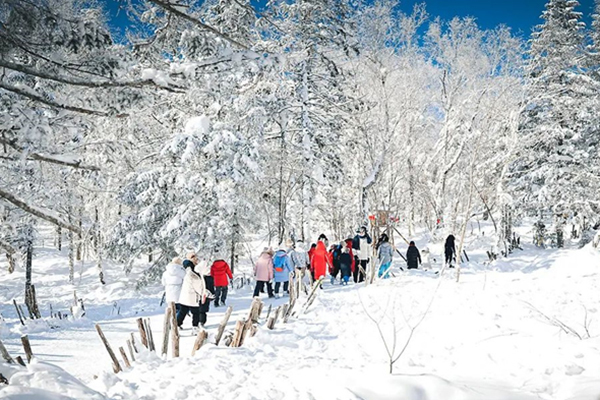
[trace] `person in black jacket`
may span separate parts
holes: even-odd
[[[445,258],[445,262],[449,267],[450,268],[454,268],[452,264],[452,260],[456,257],[455,238],[453,235],[449,235],[446,240],[444,248]]]
[[[422,263],[420,253],[416,246],[414,241],[411,241],[408,249],[406,255],[408,269],[418,269],[418,266]]]
[[[341,279],[340,284],[347,285],[352,274],[352,265],[353,261],[352,257],[350,253],[350,249],[346,246],[344,246],[341,253],[339,263],[340,263]]]
[[[203,328],[206,323],[207,319],[207,314],[210,308],[210,301],[212,301],[212,298],[206,298],[204,303],[199,304],[200,323]],[[205,282],[206,289],[214,294],[215,290],[214,282],[214,278],[210,274],[210,269],[202,271],[202,276]]]

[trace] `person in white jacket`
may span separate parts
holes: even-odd
[[[179,299],[180,308],[177,314],[177,322],[180,329],[188,312],[192,312],[192,324],[194,333],[198,330],[198,326],[200,319],[200,311],[199,304],[206,302],[207,293],[205,283],[200,271],[206,268],[203,264],[198,265],[198,259],[195,254],[191,254],[183,263],[183,267],[187,270],[183,282]]]
[[[176,256],[166,267],[161,280],[162,284],[165,288],[165,298],[167,306],[172,302],[176,303],[175,304],[177,312],[180,308],[179,299],[183,282],[186,272],[182,264],[182,259]]]

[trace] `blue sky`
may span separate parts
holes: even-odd
[[[523,37],[528,37],[533,27],[542,22],[540,17],[547,0],[424,0],[402,0],[401,9],[409,14],[414,4],[425,2],[431,18],[438,16],[447,21],[455,16],[471,16],[476,18],[479,25],[485,29],[493,28],[501,24],[511,27],[514,33],[520,33]],[[110,24],[117,31],[122,31],[128,23],[124,11],[118,12],[119,0],[103,0],[107,5],[110,15]],[[594,0],[579,0],[581,5],[578,10],[584,14],[584,21],[589,25],[594,6]],[[264,4],[266,0],[254,0],[254,4]]]

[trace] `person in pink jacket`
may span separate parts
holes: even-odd
[[[254,273],[256,281],[256,284],[253,296],[257,297],[263,289],[265,284],[267,285],[267,290],[269,298],[273,298],[274,296],[271,282],[273,278],[273,255],[274,253],[272,249],[268,248],[264,248],[260,256],[255,265],[254,269]]]

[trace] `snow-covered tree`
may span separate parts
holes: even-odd
[[[538,212],[550,211],[556,216],[568,215],[577,212],[587,216],[598,213],[598,201],[593,194],[598,188],[598,177],[590,167],[597,152],[597,138],[597,131],[590,129],[589,122],[593,115],[590,98],[593,94],[592,83],[584,69],[584,24],[581,20],[582,15],[575,10],[579,3],[574,0],[550,0],[542,16],[544,23],[538,26],[531,39],[528,64],[528,81],[527,96],[520,122],[520,149],[517,160],[513,166],[513,183],[518,200],[523,202],[527,210]]]

